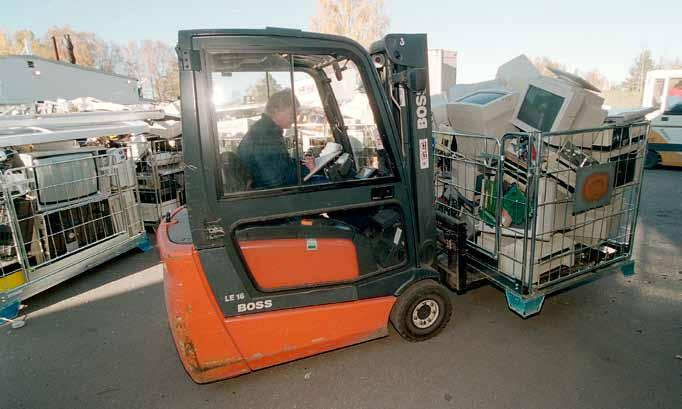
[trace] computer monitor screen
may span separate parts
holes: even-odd
[[[565,98],[530,84],[519,111],[517,118],[526,124],[540,131],[547,132],[551,130],[559,112],[564,104]]]
[[[485,105],[499,98],[503,97],[509,93],[498,92],[484,91],[480,92],[476,92],[460,99],[456,102],[465,103],[479,105]]]

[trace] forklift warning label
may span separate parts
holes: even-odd
[[[419,149],[420,165],[420,169],[427,169],[429,166],[428,140],[428,139],[424,138],[419,140]]]

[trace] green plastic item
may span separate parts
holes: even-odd
[[[484,179],[482,185],[482,204],[479,215],[484,222],[489,226],[494,227],[496,223],[496,216],[495,218],[497,202],[496,195],[497,197],[497,187],[494,179]]]
[[[505,194],[503,197],[503,203],[502,207],[508,212],[512,219],[512,225],[523,224],[525,220],[524,213],[526,206],[526,195],[514,184]],[[529,205],[528,216],[532,217],[532,210]]]
[[[485,209],[481,209],[479,213],[481,220],[491,227],[494,227],[496,222],[496,218],[495,218],[494,214]]]
[[[524,210],[526,206],[526,196],[514,183],[503,196],[502,208],[508,212],[512,220],[513,225],[523,224],[525,220],[524,215]],[[490,226],[494,226],[497,218],[494,216],[497,211],[497,185],[494,179],[484,180],[483,193],[484,197],[483,204],[480,214],[481,219]],[[530,205],[527,210],[528,217],[532,217],[533,210]]]
[[[495,179],[484,179],[482,185],[483,203],[482,208],[494,215],[496,213],[496,209],[497,185]]]

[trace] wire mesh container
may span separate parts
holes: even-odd
[[[136,198],[136,184],[132,159],[128,150],[122,148],[110,149],[97,147],[57,151],[36,151],[18,154],[14,165],[0,172],[1,191],[0,196],[0,294],[22,288],[26,297],[62,280],[66,271],[75,265],[90,266],[96,260],[118,250],[118,244],[129,242],[144,233]],[[61,274],[60,280],[54,278]]]
[[[501,138],[457,133],[435,132],[436,158],[436,203],[437,209],[466,223],[466,244],[469,266],[504,287],[524,295],[553,292],[590,273],[630,258],[638,210],[643,166],[646,153],[647,122],[620,126],[608,126],[596,129],[546,133],[510,133]]]
[[[172,211],[185,203],[184,188],[184,169],[182,151],[182,138],[134,141],[129,143],[135,162],[135,168],[140,198],[140,210],[145,224],[155,226],[165,214]]]

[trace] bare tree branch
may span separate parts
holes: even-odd
[[[313,31],[350,37],[366,47],[383,36],[389,24],[389,19],[385,13],[383,0],[318,0],[316,6],[316,13],[311,19],[311,27]]]

